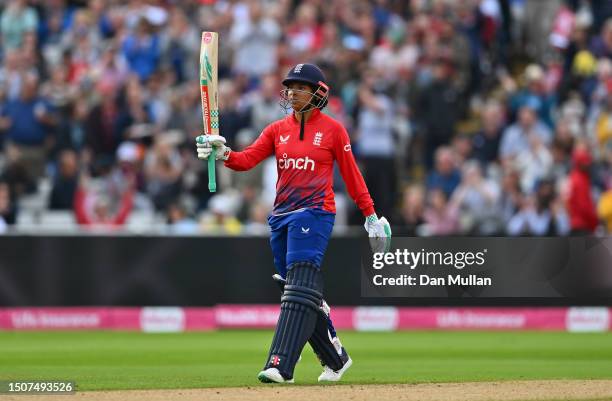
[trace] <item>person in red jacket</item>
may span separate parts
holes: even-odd
[[[329,88],[322,72],[316,65],[303,63],[292,68],[283,81],[285,88],[281,93],[281,104],[286,110],[293,109],[293,113],[267,126],[253,144],[240,152],[232,151],[222,136],[203,135],[196,138],[198,158],[206,160],[215,148],[217,160],[224,160],[226,167],[238,171],[248,170],[273,154],[276,158],[278,177],[274,207],[268,221],[271,228],[271,245],[274,256],[274,262],[283,286],[280,314],[271,348],[263,370],[258,375],[259,381],[279,383],[292,382],[295,365],[306,342],[310,343],[325,368],[318,381],[338,381],[352,362],[338,338],[329,315],[329,309],[322,297],[323,282],[320,267],[333,227],[335,215],[333,184],[333,165],[337,163],[350,195],[366,218],[365,227],[370,237],[380,238],[383,247],[388,249],[391,233],[390,226],[384,217],[378,218],[368,189],[354,159],[348,134],[342,124],[321,112],[328,102]]]
[[[594,232],[598,224],[598,219],[594,202],[591,193],[591,186],[590,169],[592,162],[592,157],[585,145],[577,145],[572,155],[573,167],[569,176],[569,191],[567,205],[567,209],[570,217],[571,235],[588,235]]]
[[[82,176],[80,180],[80,184],[75,193],[74,204],[74,211],[76,220],[79,225],[97,228],[113,228],[121,226],[125,223],[133,207],[133,191],[131,187],[127,189],[122,193],[117,210],[113,213],[111,209],[111,203],[107,194],[99,193],[94,194],[87,190],[88,185],[86,177]]]

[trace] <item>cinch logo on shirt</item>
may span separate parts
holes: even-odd
[[[302,158],[293,159],[295,158],[287,158],[287,154],[285,152],[282,158],[278,160],[278,165],[279,169],[289,169],[306,170],[310,169],[310,171],[314,171],[315,165],[315,161],[308,157]]]

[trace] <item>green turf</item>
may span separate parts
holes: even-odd
[[[169,388],[185,388],[259,385],[255,377],[263,364],[272,335],[272,331],[221,331],[209,333],[149,334],[123,332],[0,332],[0,380],[15,379],[60,379],[77,381],[79,390]],[[355,362],[345,377],[344,383],[405,383],[537,379],[581,379],[612,378],[612,335],[535,332],[417,332],[371,333],[343,332],[341,337]],[[296,383],[314,384],[321,369],[308,345],[296,370]]]

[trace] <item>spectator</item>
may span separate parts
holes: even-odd
[[[499,195],[499,189],[495,183],[484,178],[481,171],[480,166],[477,161],[468,161],[463,167],[461,184],[454,191],[450,202],[453,208],[460,210],[465,221],[463,223],[463,230],[469,232],[479,235],[490,235],[497,231],[497,226],[496,215],[498,211],[495,208]]]
[[[17,148],[31,177],[37,178],[43,175],[46,162],[46,152],[51,143],[50,128],[56,121],[48,101],[38,95],[38,78],[33,75],[27,75],[24,79],[20,97],[7,103],[4,114],[0,121],[1,126],[6,129],[6,137],[9,144]]]
[[[49,209],[54,210],[72,210],[74,205],[75,194],[78,182],[78,162],[76,153],[72,150],[66,149],[60,154],[59,159],[58,173],[53,182],[49,203]]]
[[[16,218],[17,212],[15,207],[14,202],[11,198],[11,194],[9,185],[6,182],[0,181],[0,234],[5,232],[8,230],[8,226],[16,224]]]
[[[371,74],[367,74],[365,80],[359,90],[359,96],[358,135],[356,143],[358,150],[358,159],[363,166],[364,172],[364,178],[373,199],[380,213],[387,216],[392,215],[396,196],[396,180],[394,160],[393,103],[387,95],[376,87],[375,77]]]
[[[608,190],[604,192],[600,198],[597,208],[598,216],[605,224],[605,230],[607,234],[612,233],[612,190]]]
[[[140,18],[134,33],[128,35],[122,43],[122,50],[123,54],[127,60],[130,70],[136,74],[142,82],[148,79],[157,69],[161,53],[159,37],[153,33],[153,26],[144,18]]]
[[[158,137],[155,144],[152,152],[147,155],[144,164],[144,168],[147,185],[146,190],[153,202],[157,210],[163,210],[167,208],[170,203],[180,195],[181,185],[182,160],[178,152],[173,143],[162,137]]]
[[[237,15],[231,28],[229,42],[234,49],[233,72],[239,74],[243,74],[255,79],[275,71],[278,64],[277,52],[278,42],[281,36],[281,30],[277,22],[272,18],[266,15],[264,6],[259,2],[251,1],[242,13]]]
[[[283,114],[281,110],[278,106],[279,96],[278,94],[280,90],[276,76],[272,74],[268,74],[263,76],[259,90],[250,98],[250,125],[255,133],[259,133],[271,122],[282,118]]]
[[[500,213],[499,217],[500,217],[502,224],[509,222],[512,217],[524,206],[525,198],[520,185],[520,173],[514,169],[509,169],[503,172],[501,192],[498,201],[498,205],[496,208]]]
[[[540,136],[532,134],[528,136],[528,148],[520,151],[516,156],[514,163],[515,168],[521,173],[521,184],[523,191],[528,193],[532,191],[536,182],[537,181],[550,173],[553,166],[553,157],[548,147],[545,146]]]
[[[473,154],[475,158],[481,162],[483,166],[498,160],[500,140],[504,123],[504,117],[502,108],[500,104],[494,101],[490,101],[483,107],[481,118],[481,130],[475,134],[473,138]]]
[[[200,44],[200,37],[199,32],[193,24],[190,24],[184,10],[180,8],[175,8],[170,11],[170,17],[168,26],[161,36],[161,47],[163,50],[162,56],[170,66],[177,83],[189,82],[193,79],[197,79],[198,71],[196,63],[189,62],[199,56]]]
[[[122,138],[121,124],[122,112],[119,108],[117,100],[117,91],[115,87],[111,86],[100,87],[101,103],[93,107],[88,116],[85,124],[86,130],[86,135],[85,140],[87,148],[98,158],[112,158]]]
[[[598,221],[595,204],[591,194],[591,185],[590,170],[592,166],[592,158],[587,148],[581,144],[577,144],[572,155],[573,163],[573,167],[570,173],[569,180],[569,194],[567,207],[569,212],[572,235],[588,235],[593,233],[598,225]]]
[[[294,22],[287,27],[286,31],[289,54],[289,60],[286,61],[287,64],[296,64],[298,61],[311,59],[315,52],[322,47],[323,30],[321,25],[317,22],[317,10],[314,4],[306,3],[302,3],[298,7],[295,13]]]
[[[418,236],[418,227],[424,223],[425,197],[425,188],[420,185],[412,185],[404,189],[403,196],[403,200],[401,208],[398,213],[393,219],[395,225],[393,229],[394,235],[405,236]]]
[[[248,109],[239,104],[240,96],[237,86],[230,80],[221,80],[219,83],[219,109],[220,115],[219,120],[220,128],[231,146],[234,146],[236,137],[239,131],[249,126],[248,116]]]
[[[433,67],[433,81],[424,89],[419,97],[416,116],[418,116],[425,140],[425,163],[428,168],[432,168],[435,151],[441,146],[447,145],[455,133],[455,125],[459,118],[459,112],[461,108],[459,101],[459,94],[453,85],[452,80],[452,70],[449,63],[439,61]]]
[[[597,58],[605,58],[612,59],[612,18],[608,18],[605,22],[601,30],[600,35],[593,38],[591,44],[591,50],[593,54]]]
[[[212,197],[209,202],[209,207],[210,213],[205,214],[200,221],[200,226],[203,232],[209,234],[215,234],[236,235],[240,234],[242,227],[241,223],[235,218],[233,210],[234,206],[230,196],[222,194],[219,194]]]
[[[186,208],[181,202],[173,202],[168,205],[166,213],[167,217],[167,222],[171,233],[175,235],[191,235],[195,234],[199,231],[197,222],[188,215]]]
[[[534,236],[554,236],[565,235],[569,233],[570,227],[569,220],[564,208],[555,193],[554,182],[546,179],[538,182],[535,196],[529,197],[523,204],[522,209],[509,220],[507,230],[509,234],[515,236],[519,235]]]
[[[589,132],[593,138],[593,142],[597,143],[599,152],[603,155],[612,148],[612,124],[610,124],[612,117],[612,80],[608,82],[607,94],[600,103],[595,104],[589,117]]]
[[[267,223],[267,219],[270,213],[270,207],[263,202],[259,201],[250,204],[250,210],[249,217],[245,224],[243,229],[243,233],[247,235],[265,236],[269,235],[270,229],[269,225]]]
[[[429,236],[440,236],[458,234],[460,229],[459,220],[459,210],[449,204],[447,195],[442,188],[434,188],[429,191],[429,204],[424,213],[424,224],[420,233]]]
[[[19,49],[6,49],[4,56],[4,62],[0,70],[0,80],[6,87],[6,95],[8,100],[14,100],[19,98],[24,77],[23,59],[23,51]]]
[[[449,198],[459,184],[461,179],[461,172],[456,168],[455,156],[451,148],[445,146],[437,149],[435,157],[435,170],[428,175],[426,179],[426,187],[428,191],[434,188],[441,188],[444,192],[446,196]]]
[[[457,134],[452,138],[450,147],[455,155],[456,162],[458,165],[462,165],[472,159],[473,149],[472,143],[473,139],[470,135],[466,134]]]
[[[553,123],[552,110],[555,104],[554,96],[548,93],[548,89],[545,80],[545,73],[542,67],[537,64],[530,64],[525,68],[524,79],[526,84],[524,88],[511,95],[509,103],[512,120],[520,119],[520,111],[523,107],[527,106],[534,110],[539,121],[545,124],[550,130],[554,125]]]
[[[17,49],[21,47],[24,41],[24,36],[28,34],[34,35],[38,24],[38,17],[35,10],[31,7],[29,7],[26,0],[11,0],[5,7],[0,20],[0,30],[3,48],[8,49]]]
[[[500,149],[500,158],[504,164],[510,163],[522,152],[529,151],[530,145],[530,136],[537,136],[543,144],[548,145],[552,139],[552,134],[549,128],[539,120],[536,113],[537,107],[533,101],[524,105],[518,110],[518,121],[504,130],[501,140]]]
[[[117,228],[125,223],[132,209],[133,203],[133,191],[131,187],[127,190],[120,194],[118,199],[115,203],[111,195],[100,189],[96,190],[91,187],[90,179],[86,175],[82,174],[79,180],[80,182],[75,193],[74,206],[74,211],[76,220],[79,225],[95,228]]]

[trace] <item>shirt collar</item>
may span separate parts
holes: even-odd
[[[308,125],[312,123],[317,121],[321,116],[321,112],[319,108],[313,110],[311,115],[309,119],[305,122],[305,125]],[[294,125],[295,125],[299,126],[300,122],[295,118],[295,114],[291,113],[288,117],[289,121]]]

